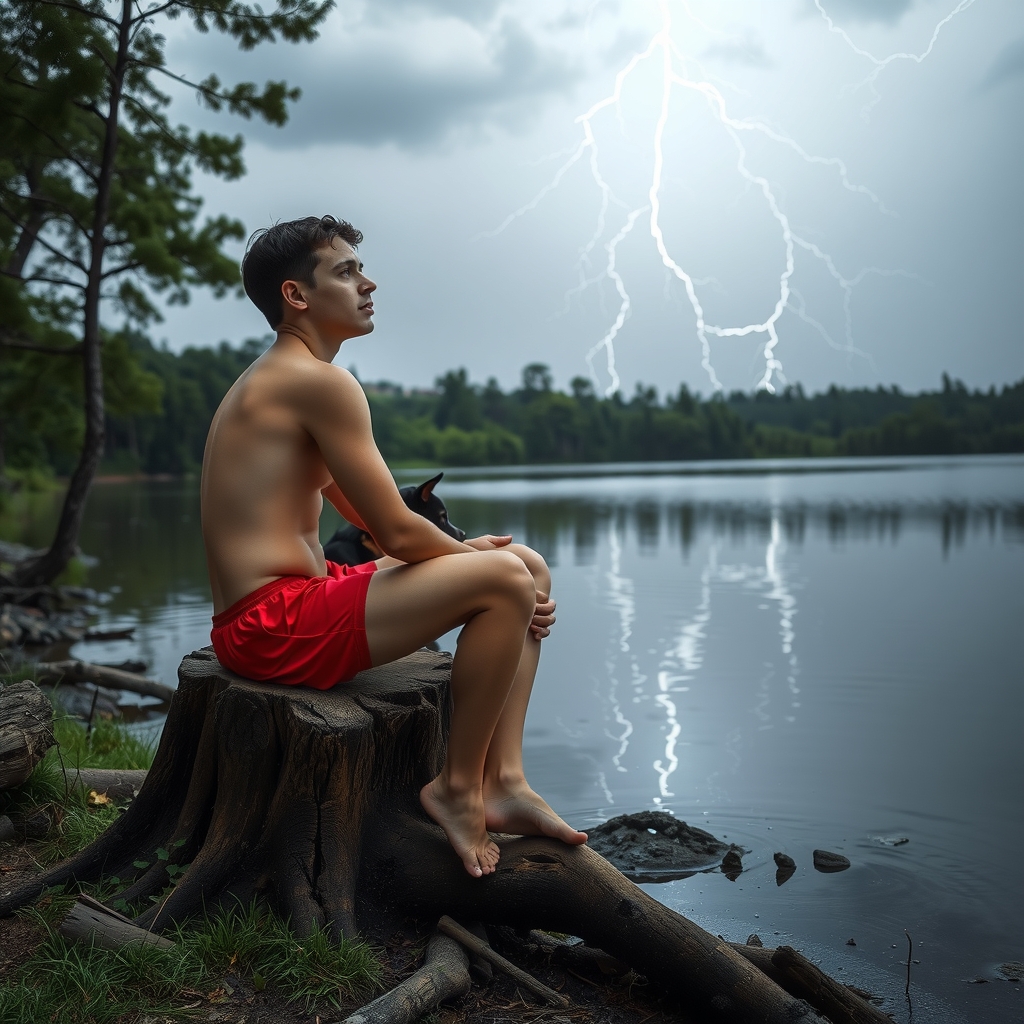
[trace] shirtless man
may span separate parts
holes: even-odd
[[[471,876],[493,873],[500,853],[487,832],[549,835],[574,845],[588,838],[565,823],[527,784],[522,763],[523,726],[543,640],[554,620],[548,568],[539,554],[502,536],[456,541],[407,508],[373,439],[368,403],[356,378],[331,363],[344,340],[372,332],[374,285],[354,251],[363,236],[344,220],[312,217],[276,225],[255,238],[242,264],[245,291],[278,334],[273,345],[242,374],[223,399],[211,426],[202,467],[202,521],[214,606],[213,644],[222,664],[244,676],[327,689],[365,669],[404,657],[455,627],[462,626],[452,670],[453,713],[446,761],[440,774],[419,793],[424,810],[442,827]],[[324,496],[347,520],[370,534],[387,557],[352,569],[326,562],[317,531]]]

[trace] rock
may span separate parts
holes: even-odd
[[[121,695],[116,691],[90,686],[73,685],[47,686],[41,687],[66,714],[84,721],[88,719],[91,710],[94,719],[109,719],[122,717],[118,702]],[[92,703],[95,695],[95,707]]]
[[[1004,979],[1012,982],[1019,983],[1024,979],[1024,963],[1018,962],[1007,962],[997,966],[997,973]]]
[[[887,836],[871,836],[870,838],[881,845],[893,847],[905,844],[909,842],[909,838],[905,836],[895,835]]]
[[[813,850],[813,862],[816,870],[827,873],[842,871],[848,869],[851,865],[850,860],[843,855],[828,851],[822,850]]]
[[[777,866],[776,879],[777,886],[781,886],[792,877],[796,870],[796,864],[793,858],[782,852],[777,852],[772,856]]]
[[[589,847],[603,856],[633,881],[665,881],[688,877],[696,872],[714,870],[722,865],[724,870],[723,856],[731,852],[738,860],[745,851],[740,847],[722,842],[711,834],[688,824],[663,811],[643,811],[617,816],[589,831]]]
[[[857,944],[854,938],[851,937],[851,938],[846,941],[846,945],[855,947]]]
[[[749,947],[756,947],[763,948],[763,943],[759,936],[755,933],[751,933],[748,937],[745,944]]]
[[[743,867],[740,854],[731,848],[725,854],[721,863],[721,871],[731,881],[735,881],[743,871]]]

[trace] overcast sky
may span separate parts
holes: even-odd
[[[284,130],[199,112],[192,99],[175,105],[179,119],[247,137],[247,176],[235,183],[198,180],[210,214],[228,211],[252,230],[281,219],[329,212],[350,220],[366,233],[361,256],[378,286],[374,334],[345,343],[337,360],[368,379],[424,386],[448,368],[466,366],[473,380],[515,385],[526,362],[548,362],[560,387],[579,374],[630,393],[638,380],[668,391],[684,381],[707,395],[717,381],[727,390],[799,380],[807,389],[895,383],[910,390],[936,386],[943,371],[981,388],[1024,378],[1024,206],[1020,182],[1024,80],[1024,5],[1018,0],[963,0],[922,61],[890,54],[921,55],[958,0],[820,0],[831,26],[812,0],[535,0],[357,0],[338,5],[314,45],[274,45],[244,55],[215,34],[199,37],[181,21],[168,26],[170,64],[183,72],[233,80],[284,78],[304,91]],[[214,300],[198,291],[187,309],[172,309],[153,333],[175,349],[265,334],[266,324],[246,300]],[[650,201],[667,74],[658,218],[653,223]],[[618,96],[583,122],[578,118],[615,93],[617,74],[630,66]],[[623,311],[625,293],[629,307],[613,343],[595,351]],[[694,300],[708,325],[738,333],[700,335]]]

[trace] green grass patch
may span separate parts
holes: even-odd
[[[67,898],[50,895],[26,913],[42,928],[45,938],[25,964],[0,987],[0,1019],[7,1024],[36,1024],[42,1020],[62,1024],[113,1024],[150,1015],[183,1019],[206,1014],[195,1007],[197,996],[205,1002],[225,1001],[230,994],[225,975],[245,978],[257,992],[275,993],[290,1002],[302,1002],[307,1012],[320,1007],[336,1009],[349,1001],[366,998],[381,988],[381,967],[372,949],[362,942],[331,943],[324,931],[302,940],[295,939],[281,920],[254,904],[199,920],[166,934],[176,944],[170,949],[134,946],[114,952],[67,942],[53,930],[59,901],[61,910]]]
[[[59,745],[50,749],[24,785],[13,791],[0,792],[0,814],[6,814],[16,820],[40,807],[45,809],[53,824],[37,854],[44,863],[66,858],[84,848],[117,818],[119,810],[115,805],[91,806],[86,790],[66,785],[65,770],[72,772],[77,768],[148,769],[152,764],[154,749],[117,723],[100,720],[89,733],[81,723],[66,716],[55,720],[54,733]]]

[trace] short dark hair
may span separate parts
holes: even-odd
[[[241,265],[243,286],[247,295],[268,320],[271,328],[276,329],[283,318],[281,286],[285,280],[299,280],[315,287],[314,271],[319,261],[318,250],[330,245],[335,238],[340,238],[354,248],[362,242],[364,234],[346,221],[328,215],[321,217],[308,217],[276,224],[256,232],[251,236]]]

